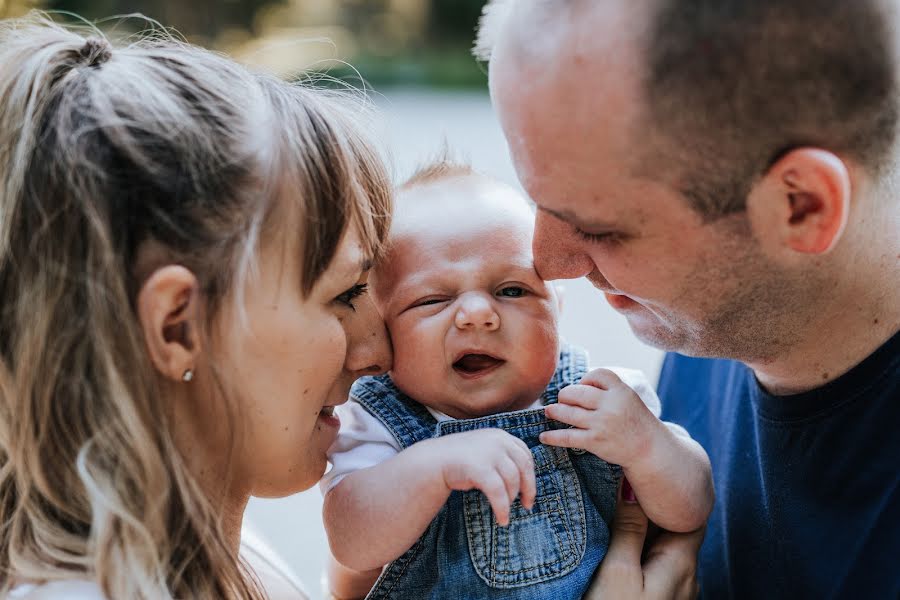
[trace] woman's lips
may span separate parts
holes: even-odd
[[[334,406],[324,406],[317,417],[319,423],[328,427],[332,427],[336,429],[340,429],[340,419],[334,412]]]
[[[452,365],[455,372],[462,377],[468,379],[476,379],[492,372],[504,364],[504,360],[485,354],[472,353],[464,355]]]

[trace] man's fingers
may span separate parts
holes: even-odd
[[[601,567],[607,562],[632,565],[637,569],[641,570],[641,558],[648,527],[648,520],[644,512],[637,502],[627,502],[621,498],[621,485],[620,487],[620,495],[610,533],[611,540],[609,549]]]
[[[553,446],[572,448],[584,448],[590,444],[590,432],[578,429],[561,429],[542,432],[539,438],[541,443]]]
[[[697,564],[697,555],[704,536],[704,529],[689,533],[680,533],[662,532],[645,554],[644,570],[646,590],[650,597],[667,597],[679,600],[691,600],[697,597],[699,590],[696,574]]]
[[[577,406],[572,406],[567,404],[558,403],[545,406],[545,414],[551,419],[583,429],[590,429],[591,418],[594,412]]]
[[[697,557],[705,535],[705,527],[696,531],[687,533],[677,533],[662,531],[645,553],[644,557],[645,571],[652,574],[658,571],[669,573],[678,578],[690,582],[696,578]],[[663,579],[663,577],[655,577],[653,579]]]

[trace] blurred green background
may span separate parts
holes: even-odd
[[[353,80],[356,76],[350,64],[374,87],[409,85],[448,88],[485,88],[486,82],[485,69],[469,55],[475,28],[485,0],[49,0],[0,0],[0,17],[16,16],[34,8],[75,13],[90,21],[135,13],[140,13],[178,31],[190,41],[226,52],[245,62],[262,66],[288,77],[306,70],[326,71],[332,76]],[[113,19],[100,26],[128,32],[147,28],[148,24],[140,19]]]

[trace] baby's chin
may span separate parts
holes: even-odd
[[[512,401],[508,400],[509,392],[499,396],[479,398],[480,394],[470,395],[466,399],[458,398],[443,398],[438,402],[430,402],[416,399],[422,404],[432,409],[443,413],[455,419],[470,419],[527,409],[539,399],[541,393],[537,393],[532,397],[526,394]]]

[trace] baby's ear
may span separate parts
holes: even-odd
[[[551,287],[555,295],[557,304],[558,312],[561,315],[563,311],[564,303],[565,292],[565,288],[562,284],[552,283]]]

